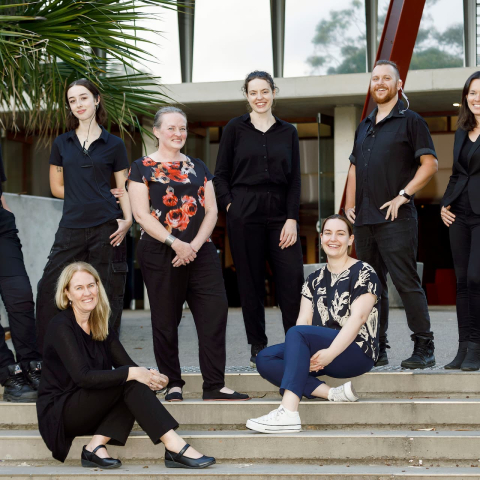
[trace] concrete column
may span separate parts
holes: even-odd
[[[464,8],[464,52],[465,60],[464,58],[465,67],[473,67],[477,65],[477,54],[476,50],[477,46],[477,23],[476,4],[476,0],[463,0]]]
[[[279,78],[283,78],[284,62],[285,27],[285,8],[286,0],[270,0],[271,8],[271,20],[272,42],[274,73],[274,77]]]
[[[340,106],[335,107],[334,116],[334,165],[335,187],[335,213],[339,210],[342,197],[345,186],[348,171],[350,164],[349,158],[352,151],[355,133],[362,111],[361,107],[352,105]]]
[[[368,72],[372,71],[375,61],[377,53],[378,8],[378,0],[365,0],[366,31],[367,49],[367,53],[366,57],[367,61],[367,70]]]
[[[195,0],[183,0],[183,6],[179,9],[177,14],[178,18],[180,53],[182,83],[192,83],[193,67],[193,56],[194,36]]]

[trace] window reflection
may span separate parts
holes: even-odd
[[[365,4],[364,0],[324,0],[316,2],[309,0],[286,0],[285,48],[285,61],[284,76],[288,77],[348,73],[366,72],[366,37]]]
[[[463,29],[463,0],[427,0],[425,6],[410,66],[410,70],[463,67],[464,62]]]
[[[273,74],[272,45],[270,11],[270,2],[254,0],[196,0],[195,4],[194,51],[193,82],[208,82],[244,79],[247,74],[254,70],[265,70]]]

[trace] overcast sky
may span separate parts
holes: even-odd
[[[193,80],[197,82],[231,80],[238,80],[254,69],[273,71],[270,17],[270,0],[196,0],[195,21],[194,65]],[[352,0],[286,0],[285,76],[289,77],[310,75],[311,69],[305,60],[315,52],[312,42],[316,26],[320,20],[328,17],[331,10],[348,8]],[[153,33],[147,36],[157,43],[148,48],[159,59],[159,64],[151,64],[153,72],[161,76],[165,84],[181,82],[179,54],[177,12],[161,10],[161,21],[152,21],[148,23]],[[463,23],[463,0],[437,0],[428,10],[434,18],[436,27],[440,31],[455,23]],[[390,0],[379,0],[379,10],[382,11]],[[162,37],[156,36],[153,31],[162,32]]]

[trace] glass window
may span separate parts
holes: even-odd
[[[207,82],[237,80],[244,79],[247,74],[254,70],[264,70],[273,74],[272,42],[271,29],[270,2],[254,0],[196,0],[195,7],[193,82]]]
[[[463,0],[426,0],[425,6],[410,66],[410,70],[462,67],[464,63],[464,56],[463,33],[464,29],[463,14]]]
[[[364,0],[325,0],[314,2],[310,0],[286,0],[285,49],[285,56],[284,77],[290,77],[332,74],[366,72],[366,35],[365,4]]]
[[[447,132],[448,130],[448,117],[444,116],[442,117],[423,117],[426,122],[428,126],[431,133],[442,132]]]
[[[139,26],[148,28],[148,31],[137,31],[136,36],[150,41],[153,43],[140,43],[139,47],[152,54],[157,61],[150,60],[143,63],[139,68],[160,77],[163,84],[172,84],[181,83],[180,49],[179,42],[177,11],[164,8],[154,5],[149,5],[143,9],[148,12],[152,12],[152,20],[139,22]]]

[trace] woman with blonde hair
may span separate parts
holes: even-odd
[[[40,383],[37,405],[38,424],[41,435],[54,458],[64,463],[74,438],[83,435],[93,435],[89,443],[82,448],[81,461],[83,467],[119,468],[122,461],[109,457],[105,444],[125,445],[136,419],[155,445],[161,442],[165,444],[165,463],[167,467],[203,468],[215,463],[215,458],[204,456],[192,448],[174,431],[179,425],[157,399],[154,392],[163,388],[168,384],[168,378],[156,371],[137,366],[123,348],[116,333],[109,325],[110,307],[106,293],[96,269],[87,263],[75,262],[64,268],[57,283],[55,302],[61,312],[53,318],[49,324],[45,340],[43,372]]]

